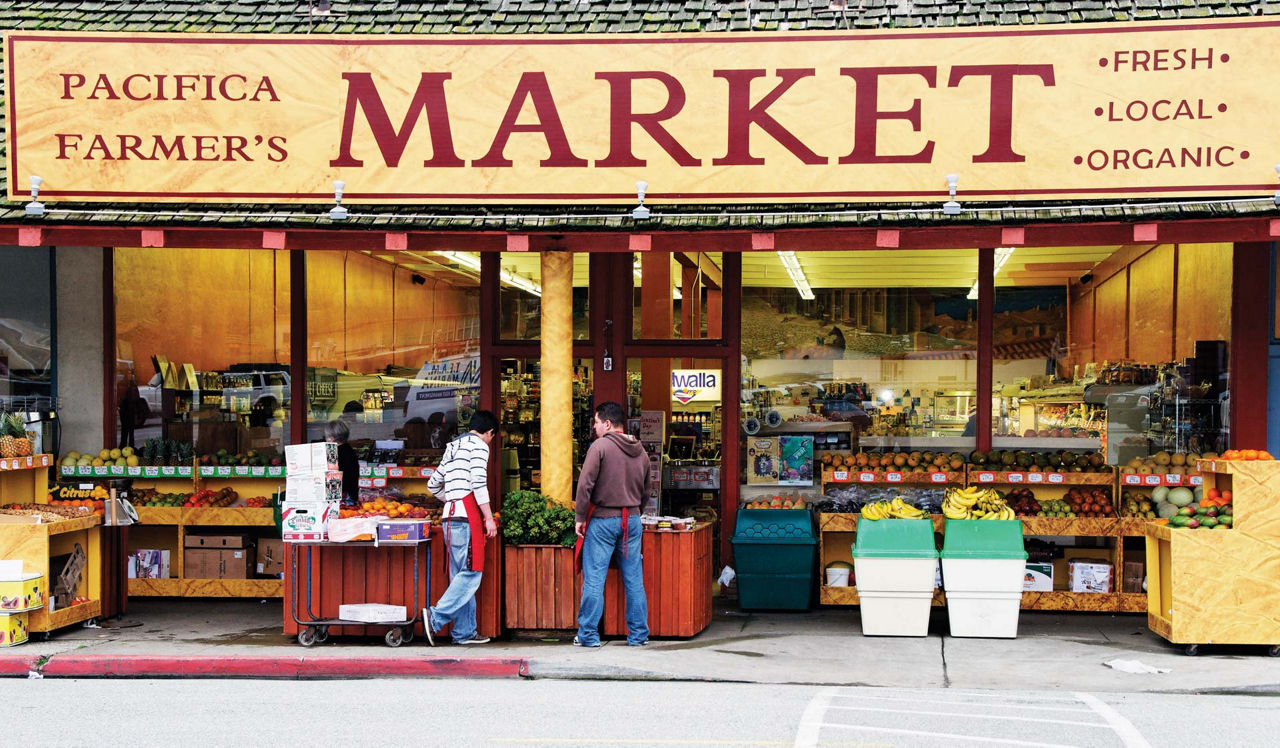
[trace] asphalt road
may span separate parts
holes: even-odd
[[[1280,698],[1263,696],[1138,695],[857,688],[680,682],[460,680],[276,681],[194,680],[47,680],[0,680],[0,703],[5,704],[7,745],[105,745],[160,746],[196,743],[201,745],[394,746],[769,746],[1120,746],[1126,748],[1216,745],[1273,746],[1280,731]]]

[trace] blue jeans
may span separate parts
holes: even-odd
[[[435,632],[452,623],[451,637],[454,642],[465,641],[477,637],[475,595],[481,585],[482,573],[470,570],[470,527],[466,521],[448,521],[446,534],[449,559],[448,567],[450,578],[450,584],[435,606],[429,608],[430,620],[424,623]]]
[[[599,518],[590,521],[586,531],[582,554],[583,580],[578,618],[578,639],[581,644],[591,646],[599,642],[598,626],[603,612],[603,596],[605,581],[611,558],[618,554],[620,572],[625,595],[628,644],[638,645],[648,641],[647,600],[644,588],[641,550],[642,528],[638,514],[634,513],[629,518],[626,556],[622,556],[622,528],[621,517]]]

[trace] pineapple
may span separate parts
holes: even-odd
[[[7,413],[0,416],[0,458],[10,458],[18,456],[19,452],[18,442],[20,438],[25,441],[26,435],[21,418],[14,414]],[[28,441],[27,449],[31,449]]]

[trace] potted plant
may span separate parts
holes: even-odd
[[[573,510],[540,493],[532,491],[514,491],[506,495],[502,505],[502,531],[504,542],[504,623],[506,628],[547,630],[556,629],[572,629],[576,627],[576,587],[573,548],[575,539]]]

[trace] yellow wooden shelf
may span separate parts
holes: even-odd
[[[171,525],[176,526],[182,523],[182,507],[163,507],[135,506],[139,520],[139,524],[150,525]]]
[[[174,578],[163,579],[153,578],[133,578],[128,580],[128,595],[133,596],[149,596],[178,597],[182,596],[183,580]]]
[[[48,523],[44,525],[47,529],[50,536],[63,534],[88,529],[100,525],[102,520],[99,516],[91,514],[87,516],[64,520],[57,522]]]
[[[182,513],[182,524],[186,526],[274,526],[275,522],[273,508],[232,507],[208,507],[206,508],[185,508]]]
[[[90,601],[57,610],[47,614],[47,624],[39,629],[32,625],[30,631],[50,631],[79,623],[97,617],[101,614],[101,600],[91,600]]]
[[[824,605],[841,606],[855,606],[860,604],[860,598],[855,586],[844,587],[822,586],[820,590],[820,603]],[[945,607],[946,603],[945,595],[942,589],[935,589],[931,606],[936,607]]]
[[[22,457],[0,459],[0,472],[7,472],[47,468],[53,464],[53,455],[49,454],[38,454]]]
[[[182,597],[247,597],[252,598],[283,597],[283,580],[277,579],[182,579]]]

